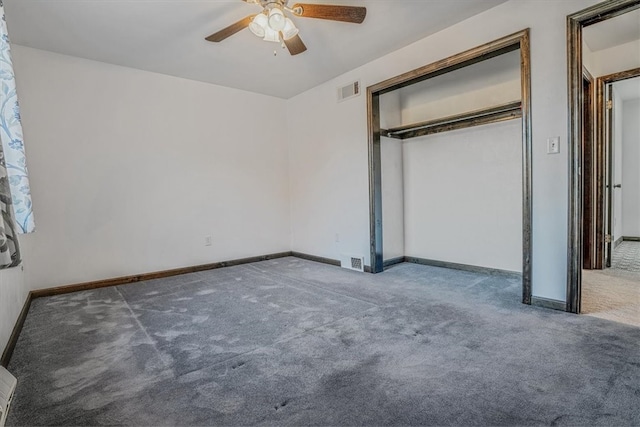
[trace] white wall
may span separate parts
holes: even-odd
[[[382,202],[383,240],[383,259],[387,260],[405,256],[405,250],[404,185],[403,144],[401,140],[381,137],[381,156]]]
[[[567,145],[566,16],[594,4],[596,0],[578,0],[525,2],[512,0],[367,64],[289,100],[287,104],[292,186],[292,243],[295,250],[336,258],[345,247],[363,254],[369,262],[369,248],[366,101],[364,96],[339,104],[335,100],[335,88],[360,78],[364,87],[526,28],[531,27],[533,158],[533,292],[535,296],[564,300],[566,289],[568,170]],[[546,155],[546,139],[553,136],[561,136],[561,153],[554,155]],[[340,245],[332,244],[331,236],[339,229],[342,237]],[[326,194],[321,199],[312,194]]]
[[[17,267],[0,271],[0,356],[4,350],[19,314],[25,302],[29,290],[29,286],[25,281],[22,266]]]
[[[640,119],[640,99],[636,99],[623,102],[622,135],[622,143],[624,156],[622,160],[622,213],[622,235],[629,237],[640,237]]]
[[[640,67],[640,39],[610,48],[593,52],[591,56],[591,62],[596,72],[595,77],[607,75]]]
[[[194,265],[290,250],[289,208],[285,104],[283,100],[203,83],[14,46],[12,50],[21,104],[37,227],[37,233],[24,237],[25,275],[32,288],[41,288]],[[207,248],[204,244],[205,235],[213,236],[213,245]]]
[[[593,52],[585,42],[583,37],[583,65],[591,74],[594,78],[618,72],[640,67],[640,40],[630,42]]]
[[[405,197],[405,251],[408,256],[522,272],[522,142],[521,119],[416,138],[404,141]]]
[[[417,138],[404,141],[405,229],[405,255],[415,257],[522,272],[522,143],[521,120],[511,122],[478,127]],[[521,96],[520,73],[520,51],[515,51],[400,89],[403,125],[462,113],[519,100]]]
[[[594,62],[594,55],[584,40],[584,36],[583,35],[582,49],[582,53],[583,67],[587,69],[591,75],[591,76],[595,78],[599,76],[599,70]]]
[[[287,101],[288,137],[290,154],[292,250],[341,260],[341,254],[364,255],[368,264],[369,258],[369,203],[365,96],[360,96],[340,103],[336,103],[335,88],[349,83],[356,75],[352,73],[310,90]],[[337,233],[341,237],[338,243],[334,237]],[[361,131],[364,122],[365,132]],[[369,82],[363,79],[363,85]]]
[[[623,149],[623,119],[624,115],[623,108],[623,103],[615,88],[612,88],[614,96],[614,104],[613,119],[614,123],[613,136],[613,158],[614,164],[613,177],[613,181],[612,185],[616,185],[622,182],[624,168],[623,161],[623,156],[625,153]],[[613,233],[612,237],[614,242],[622,237],[623,211],[622,193],[621,188],[614,188],[613,193]]]
[[[383,255],[386,260],[405,256],[404,247],[405,243],[404,212],[403,153],[402,140],[382,137],[381,142],[382,215],[383,231]],[[400,91],[393,91],[380,96],[380,123],[382,130],[400,126],[402,122]]]
[[[408,124],[450,116],[520,100],[521,96],[520,73],[520,54],[518,50],[448,73],[400,89],[400,94],[402,113],[402,124]]]

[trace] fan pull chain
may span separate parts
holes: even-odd
[[[281,37],[281,47],[282,49],[286,49],[286,46],[283,39]],[[277,50],[274,49],[274,56],[277,56]]]

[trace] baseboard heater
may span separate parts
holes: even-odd
[[[4,427],[8,415],[9,409],[17,383],[17,379],[2,366],[0,366],[0,427]]]

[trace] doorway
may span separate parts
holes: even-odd
[[[584,268],[582,276],[582,313],[640,327],[640,124],[637,119],[640,115],[640,69],[636,69],[597,78],[597,86],[603,102],[597,111],[603,125],[599,133],[603,136],[604,160],[604,226],[605,233],[599,241],[603,256],[600,260],[600,268],[594,269]],[[585,195],[590,190],[585,185]]]
[[[567,301],[566,310],[575,313],[592,311],[594,302],[601,303],[616,297],[612,287],[620,277],[613,277],[616,254],[623,241],[623,186],[622,162],[627,156],[622,149],[620,124],[622,106],[615,112],[617,85],[624,81],[629,85],[639,87],[640,81],[632,78],[640,75],[640,48],[640,26],[640,0],[623,0],[598,4],[568,17],[569,107],[570,118],[569,135],[569,180],[570,184],[568,253]],[[626,305],[637,297],[639,287],[629,288],[630,294],[619,297]],[[594,299],[593,286],[596,281],[603,286],[601,294]],[[631,307],[631,317],[637,317],[639,305]],[[627,170],[639,170],[637,163]],[[640,274],[635,286],[640,286]],[[589,300],[586,308],[584,304],[587,296]],[[583,290],[583,281],[588,287]]]

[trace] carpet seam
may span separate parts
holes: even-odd
[[[146,329],[139,320],[135,314],[127,301],[120,291],[116,285],[114,288],[125,304],[127,308],[131,314],[133,318],[139,327],[148,339],[150,343],[158,355],[161,361],[167,369],[171,369],[171,367],[167,365],[164,359],[163,354],[158,348],[157,344],[149,334]]]
[[[162,297],[162,298],[167,297],[174,296],[179,293],[183,291],[187,291],[190,289],[185,288],[184,285],[190,286],[196,283],[209,283],[204,280],[205,279],[201,279],[193,282],[189,282],[185,284],[181,284],[175,285],[176,289],[170,292],[166,293],[160,293],[153,295],[145,295],[145,300],[151,300]],[[126,285],[119,285],[113,287],[118,288],[122,286],[132,285],[128,284]],[[144,283],[144,280],[136,283]],[[119,294],[121,292],[118,290]]]
[[[292,277],[279,273],[271,272],[272,275],[281,277],[318,289],[346,298],[352,299],[352,300],[373,305],[376,307],[382,307],[375,303],[357,298],[349,295],[343,294],[339,292],[331,290],[310,282],[304,280],[291,278]],[[245,268],[250,268],[262,273],[262,271],[258,270],[254,265],[248,264],[243,266]]]

